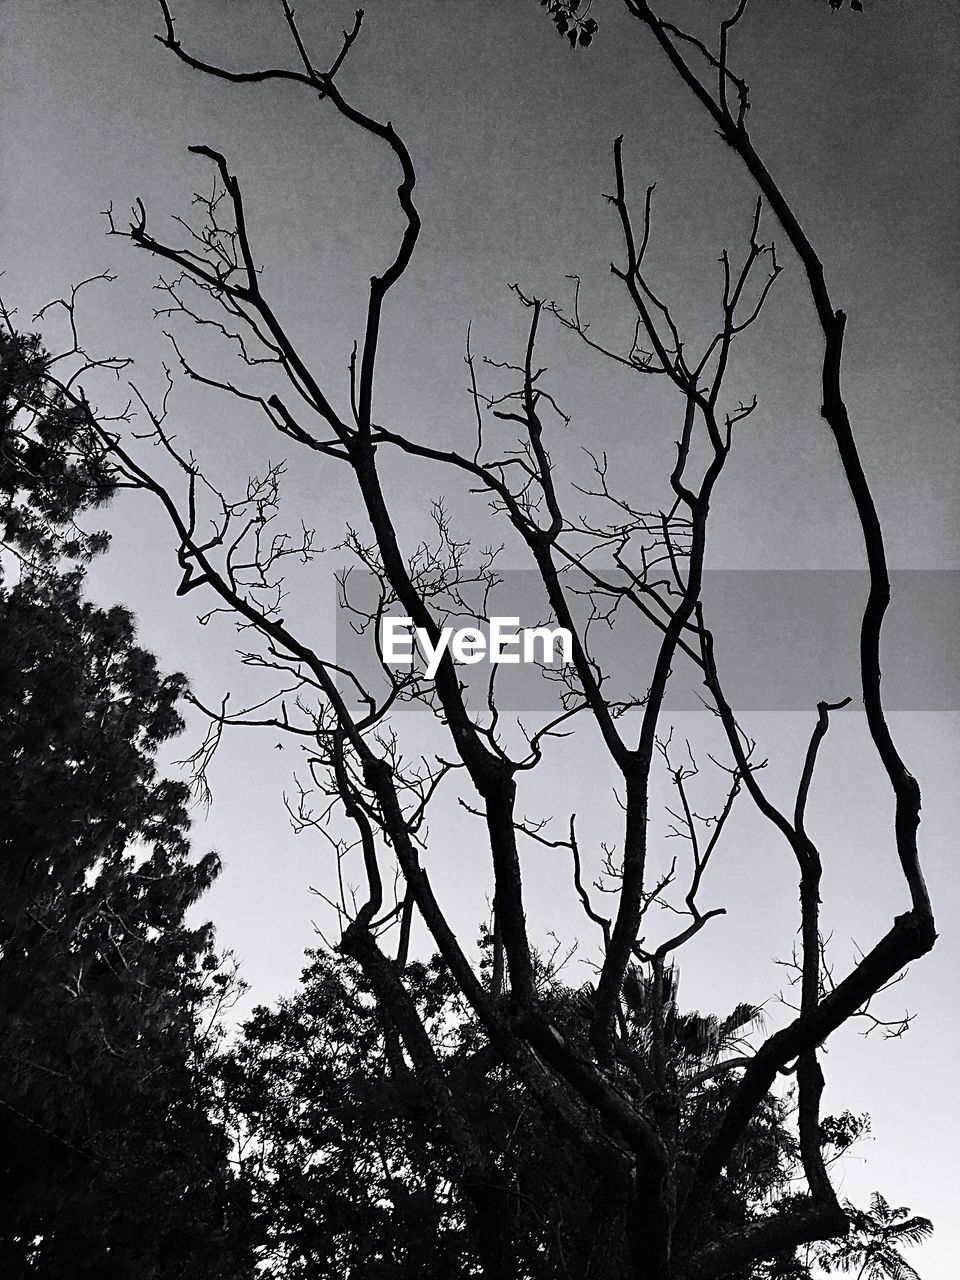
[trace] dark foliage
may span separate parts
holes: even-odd
[[[539,5],[545,8],[559,35],[567,40],[571,48],[585,47],[590,45],[598,33],[599,25],[596,19],[589,14],[594,0],[538,0]],[[863,0],[827,0],[831,11],[841,10],[848,5],[852,12],[864,12]]]
[[[107,497],[112,483],[101,457],[57,398],[41,398],[36,375],[46,359],[35,339],[5,336],[1,344],[4,579],[0,585],[0,1082],[0,1276],[54,1279],[239,1276],[241,1259],[229,1239],[231,1190],[224,1138],[211,1122],[203,1065],[208,1048],[199,1020],[210,1019],[224,983],[209,926],[189,927],[184,916],[218,874],[216,855],[190,860],[186,788],[158,777],[155,758],[159,746],[183,727],[177,709],[185,680],[160,674],[153,656],[136,646],[132,617],[120,607],[102,611],[83,598],[83,570],[63,565],[63,556],[85,557],[104,544],[75,527],[76,516]]]
[[[472,388],[479,435],[472,456],[396,431],[373,418],[384,303],[411,263],[422,227],[413,157],[396,130],[344,96],[337,77],[362,29],[361,9],[330,64],[312,58],[289,2],[282,5],[297,64],[237,70],[201,59],[182,44],[169,3],[161,0],[161,44],[189,69],[233,84],[294,83],[393,154],[403,229],[392,261],[371,279],[363,344],[353,344],[348,416],[277,317],[252,239],[240,183],[224,155],[203,143],[190,149],[215,167],[213,196],[196,198],[205,222],[186,250],[157,238],[140,200],[126,229],[108,213],[110,232],[182,272],[166,289],[173,307],[203,325],[212,322],[183,304],[181,290],[198,289],[249,370],[270,364],[280,380],[269,398],[199,374],[177,347],[183,373],[263,411],[271,428],[319,462],[347,468],[374,541],[350,530],[349,547],[395,601],[433,637],[463,582],[462,548],[440,521],[441,549],[405,559],[380,466],[395,448],[467,479],[522,540],[556,619],[576,640],[558,711],[513,756],[501,737],[491,683],[490,720],[477,719],[448,653],[429,677],[388,675],[389,693],[344,694],[336,666],[281,617],[283,558],[315,554],[307,529],[301,549],[271,535],[281,463],[232,503],[175,447],[165,412],[141,401],[151,439],[186,484],[176,491],[147,469],[78,392],[65,400],[94,430],[128,486],[158,498],[177,535],[181,596],[202,589],[260,641],[282,679],[280,715],[256,722],[317,745],[309,765],[316,789],[331,800],[318,819],[301,792],[303,827],[345,819],[352,839],[331,836],[339,859],[362,861],[362,887],[341,880],[341,965],[321,956],[296,999],[254,1018],[244,1043],[224,1063],[219,1107],[233,1120],[262,1261],[279,1277],[486,1275],[491,1280],[569,1276],[802,1280],[815,1250],[844,1237],[854,1212],[840,1204],[826,1165],[857,1123],[821,1120],[821,1047],[937,940],[917,839],[921,793],[889,730],[880,689],[880,639],[891,586],[879,516],[861,461],[841,380],[846,314],[836,306],[820,255],[751,139],[749,86],[729,68],[729,38],[746,5],[721,20],[713,46],[659,18],[644,0],[625,2],[756,187],[755,215],[740,268],[725,250],[719,328],[693,362],[672,310],[647,281],[652,187],[641,212],[629,202],[622,136],[613,142],[614,207],[624,255],[613,267],[637,315],[625,350],[596,344],[579,312],[515,291],[531,318],[523,364],[501,363],[519,382],[495,400]],[[763,226],[776,222],[799,261],[824,349],[817,392],[859,520],[871,583],[861,622],[860,688],[869,734],[895,799],[894,839],[911,904],[838,981],[824,981],[820,886],[824,863],[807,825],[808,798],[830,715],[851,702],[819,703],[792,811],[777,808],[723,688],[701,599],[710,506],[737,429],[758,402],[725,399],[731,347],[757,318],[782,267]],[[730,1056],[758,1013],[744,1004],[722,1019],[680,1012],[673,958],[723,907],[702,910],[696,896],[727,815],[742,790],[790,848],[799,882],[799,997],[795,1016],[744,1054]],[[567,419],[543,384],[534,351],[547,317],[638,376],[661,374],[683,400],[683,425],[670,485],[676,500],[656,518],[607,490],[607,463],[593,459],[604,490],[579,493],[616,502],[614,522],[596,527],[569,513],[543,433],[548,408]],[[664,899],[674,876],[650,883],[650,787],[671,670],[682,651],[698,665],[730,751],[728,799],[720,812],[702,818],[682,788],[699,770],[671,767],[691,856],[684,908]],[[605,844],[616,914],[599,915],[582,880],[573,813],[567,840],[546,840],[522,816],[520,784],[543,759],[542,744],[580,710],[592,719],[622,790],[622,836]],[[421,859],[429,804],[447,771],[462,768],[484,819],[495,884],[490,973],[477,972],[434,894]],[[662,634],[650,681],[626,703],[610,701],[560,577],[567,564],[637,539],[640,558],[630,595]],[[596,988],[570,992],[546,972],[532,945],[523,904],[520,836],[571,850],[583,912],[605,937]],[[126,889],[141,872],[133,847],[181,865],[179,799],[147,775],[125,776],[132,815],[104,828],[107,852],[77,859],[71,904],[115,865]],[[208,1123],[205,1084],[181,1093],[179,1067],[203,1060],[189,1012],[174,1045],[164,1132],[182,1114],[184,1140],[162,1156],[182,1205],[175,1220],[160,1195],[149,1229],[199,1222],[183,1268],[196,1264],[217,1193],[190,1206]],[[186,936],[141,984],[177,997],[117,1024],[168,1027],[202,998],[195,981],[211,955],[202,936]],[[389,716],[408,697],[436,711],[455,759],[406,764]],[[73,1151],[150,1152],[155,1112],[145,1103],[121,1135],[92,1126],[56,1134]],[[545,0],[548,17],[573,48],[590,43],[597,28],[586,0]],[[162,697],[124,676],[135,649],[131,633],[106,641],[124,654],[106,702]],[[686,917],[678,932],[646,951],[643,918],[655,901]],[[37,875],[25,921],[54,929],[58,904],[45,902],[49,876]],[[106,924],[81,979],[109,981],[113,925]],[[443,962],[407,964],[413,920],[426,925]],[[24,883],[48,855],[41,826],[20,835]],[[101,1264],[150,1275],[129,1232]],[[517,431],[504,462],[502,432],[492,456],[483,434],[487,415]],[[98,753],[67,725],[70,752],[55,777]],[[63,920],[63,957],[83,950],[86,923]],[[19,1233],[25,1256],[57,1239],[45,1225]],[[181,938],[183,893],[170,891],[167,938]],[[662,600],[648,573],[669,562],[678,588]],[[74,971],[59,969],[48,990],[73,998]],[[263,702],[236,716],[214,716],[214,746],[225,723],[246,723]],[[10,700],[15,718],[43,704],[30,693]],[[212,536],[196,503],[199,488],[216,511]],[[100,703],[84,732],[99,735],[111,717]],[[795,1081],[798,1124],[782,1092],[785,1076]],[[37,936],[21,948],[25,971],[42,948]],[[304,426],[284,399],[291,391],[309,415]],[[58,678],[59,650],[36,645]],[[592,550],[571,553],[564,539],[575,532]],[[160,731],[132,753],[151,759]],[[602,576],[590,601],[610,603]],[[133,1072],[128,1098],[150,1077]],[[103,661],[94,633],[83,650]]]
[[[315,952],[295,997],[256,1011],[236,1048],[220,1061],[223,1102],[243,1152],[242,1173],[255,1207],[256,1239],[266,1276],[330,1280],[347,1274],[373,1280],[412,1276],[429,1280],[453,1280],[478,1274],[479,1260],[469,1237],[461,1168],[435,1109],[414,1074],[356,965],[326,952]],[[579,1142],[563,1140],[524,1085],[502,1066],[436,957],[430,964],[408,964],[403,977],[441,1057],[447,1082],[463,1101],[508,1190],[507,1205],[522,1276],[532,1279],[633,1275],[622,1244],[629,1231],[626,1194],[614,1161],[604,1170],[585,1161]],[[758,1019],[758,1010],[744,1003],[723,1019],[681,1012],[672,998],[668,1005],[670,1061],[678,1105],[678,1190],[736,1083],[736,1050]],[[726,1167],[708,1231],[717,1237],[760,1221],[774,1198],[782,1202],[800,1166],[792,1097],[769,1095]],[[633,1055],[630,1076],[638,1096],[648,1084],[653,1002],[650,981],[637,972],[632,975],[628,1038]],[[583,1041],[591,989],[575,991],[542,974],[542,992],[564,1037]],[[788,1248],[781,1257],[731,1273],[733,1279],[801,1280],[811,1275],[807,1251]],[[867,1128],[867,1119],[846,1114],[824,1120],[821,1139],[828,1160],[853,1144]]]
[[[36,336],[0,330],[0,534],[5,549],[34,566],[53,564],[57,558],[87,559],[106,547],[106,535],[84,533],[75,522],[85,511],[103,505],[114,491],[114,480],[102,445],[85,420],[85,415],[48,381],[51,361]]]

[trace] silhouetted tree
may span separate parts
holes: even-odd
[[[327,952],[314,952],[296,995],[271,1008],[259,1007],[219,1066],[223,1106],[234,1131],[241,1172],[254,1206],[254,1236],[263,1274],[281,1280],[337,1280],[345,1274],[371,1280],[416,1276],[420,1280],[458,1280],[476,1274],[481,1261],[467,1231],[467,1211],[458,1161],[442,1123],[357,966]],[[430,963],[408,964],[404,980],[442,1058],[444,1070],[509,1191],[505,1204],[522,1276],[536,1280],[615,1275],[624,1272],[623,1242],[627,1226],[608,1200],[618,1188],[546,1124],[534,1097],[504,1065],[436,956]],[[705,1140],[731,1098],[739,1061],[760,1021],[760,1010],[742,1004],[723,1019],[680,1010],[676,1002],[677,973],[670,971],[664,1046],[681,1088],[678,1116],[678,1195],[694,1171]],[[791,1096],[768,1096],[731,1154],[714,1203],[709,1230],[720,1236],[761,1222],[771,1202],[788,1194],[802,1168]],[[748,1264],[727,1274],[746,1280],[809,1280],[814,1262],[827,1270],[846,1269],[847,1258],[890,1257],[894,1244],[922,1239],[924,1218],[900,1222],[906,1211],[895,1211],[896,1229],[848,1204],[855,1234],[832,1252],[789,1248],[768,1262]],[[624,1043],[631,1061],[623,1083],[638,1099],[651,1084],[655,999],[650,979],[633,969],[626,985]],[[538,990],[556,1026],[567,1039],[583,1043],[592,988],[568,989],[538,960]],[[867,1128],[867,1117],[826,1117],[821,1127],[821,1149],[830,1163],[854,1144]],[[602,1202],[603,1214],[584,1211]]]
[[[821,1136],[822,1046],[910,963],[931,950],[937,935],[918,850],[920,791],[892,735],[881,691],[879,644],[891,586],[880,519],[858,450],[842,376],[846,323],[819,253],[749,130],[750,88],[731,66],[743,2],[705,38],[661,18],[645,0],[623,0],[638,34],[667,65],[751,182],[756,199],[741,253],[722,252],[715,325],[700,342],[685,334],[650,262],[652,188],[638,205],[629,196],[622,138],[613,143],[611,208],[621,247],[613,269],[631,318],[621,339],[602,340],[576,297],[571,308],[515,290],[530,324],[521,351],[489,375],[497,384],[482,392],[469,348],[472,400],[469,433],[451,442],[451,425],[409,430],[391,420],[378,361],[385,324],[399,318],[393,291],[409,269],[421,232],[413,155],[395,127],[360,107],[342,72],[362,31],[362,10],[324,61],[311,51],[288,0],[281,0],[293,65],[226,67],[185,45],[168,0],[160,0],[160,44],[189,70],[231,85],[276,85],[337,116],[368,144],[380,146],[397,173],[395,247],[369,276],[365,319],[341,386],[281,319],[240,183],[225,155],[205,144],[190,149],[213,169],[213,192],[196,198],[197,222],[163,236],[139,201],[127,226],[109,214],[110,230],[162,264],[166,314],[212,324],[237,359],[224,370],[199,369],[178,340],[175,349],[182,372],[255,415],[292,455],[353,489],[358,511],[343,545],[375,581],[377,602],[353,615],[370,641],[375,677],[337,662],[285,602],[282,572],[294,554],[307,563],[318,553],[307,530],[300,541],[275,534],[281,463],[231,498],[216,487],[167,422],[174,402],[135,395],[153,452],[96,413],[76,375],[57,384],[107,451],[123,482],[158,501],[176,536],[181,596],[197,592],[244,630],[244,659],[277,678],[271,696],[236,714],[211,711],[211,749],[229,724],[262,725],[307,747],[310,776],[295,818],[331,842],[339,874],[340,952],[357,964],[395,1047],[441,1123],[472,1248],[488,1280],[519,1278],[527,1262],[510,1169],[447,1061],[443,1040],[408,969],[411,920],[417,916],[506,1077],[518,1083],[559,1167],[595,1169],[605,1193],[588,1180],[578,1207],[584,1229],[601,1218],[612,1245],[604,1259],[605,1275],[691,1280],[747,1274],[850,1227],[825,1166]],[[892,796],[891,865],[903,878],[904,908],[844,973],[825,966],[821,918],[822,858],[809,808],[823,740],[841,703],[819,702],[790,804],[775,800],[727,693],[702,586],[710,531],[725,467],[756,402],[731,393],[729,375],[744,332],[757,324],[782,268],[767,227],[772,221],[791,248],[808,293],[821,364],[813,388],[860,527],[870,582],[859,638],[860,695],[871,746]],[[674,1013],[670,976],[679,953],[724,910],[703,904],[704,878],[741,796],[756,810],[789,860],[798,884],[798,1007],[728,1070],[696,1144],[684,1138],[687,1079],[674,1037],[695,1031]],[[551,622],[569,632],[572,659],[554,679],[555,705],[535,727],[508,728],[493,681],[478,700],[447,650],[429,677],[418,660],[402,671],[384,661],[376,630],[394,606],[436,647],[447,622],[487,617],[494,553],[473,572],[443,505],[434,506],[435,536],[410,545],[393,506],[390,464],[400,456],[492,510]],[[641,384],[652,377],[676,405],[675,461],[652,508],[598,452],[593,477],[563,478],[547,441],[565,418],[540,363],[539,341],[551,322]],[[566,851],[586,928],[598,931],[598,980],[575,1021],[541,986],[526,916],[521,846],[534,839]],[[606,862],[609,916],[592,897],[575,815],[565,814],[561,839],[523,816],[557,738],[572,733],[608,768],[620,802]],[[479,971],[435,894],[421,852],[437,837],[435,797],[460,781],[494,878],[492,967]],[[721,1222],[737,1151],[776,1106],[777,1082],[795,1073],[802,1190],[783,1191],[757,1215],[746,1190],[739,1221]],[[706,816],[693,794],[698,766],[671,759],[664,710],[668,686],[685,660],[722,730],[723,802]],[[655,657],[618,698],[593,638],[614,612],[652,630]],[[651,788],[661,754],[677,794],[675,821],[687,855],[664,877],[652,865]],[[396,710],[411,701],[432,713],[444,747],[422,761],[419,742],[406,752]],[[639,965],[649,1010],[640,1057],[631,1038],[629,977]],[[654,904],[670,905],[673,928],[650,924]]]
[[[55,364],[36,335],[21,333],[8,324],[0,327],[0,534],[9,565],[14,559],[30,570],[56,568],[60,560],[84,561],[107,547],[105,534],[85,531],[76,523],[84,514],[103,505],[114,492],[115,478],[102,441],[86,420],[84,412],[69,401],[68,395],[50,383],[47,376]]]
[[[229,981],[215,952],[210,925],[190,926],[185,917],[218,873],[217,855],[190,858],[186,786],[157,776],[156,750],[183,727],[177,707],[185,686],[182,676],[161,677],[153,656],[136,645],[133,620],[123,608],[100,609],[83,598],[83,569],[69,558],[87,558],[105,545],[104,536],[84,534],[77,519],[108,496],[113,478],[82,419],[42,378],[50,362],[35,338],[0,333],[0,436],[3,548],[0,593],[0,1276],[49,1280],[238,1277],[245,1274],[233,1227],[233,1195],[225,1139],[210,1117],[211,1096],[205,1068],[220,994]]]
[[[588,47],[599,32],[599,24],[595,15],[603,6],[594,0],[538,0],[539,5],[546,10],[559,35],[566,38],[572,49]],[[863,0],[826,0],[831,10],[838,11],[846,5],[854,12],[863,12]]]
[[[919,1274],[903,1257],[901,1251],[904,1247],[918,1244],[932,1234],[933,1225],[928,1218],[911,1214],[908,1208],[891,1206],[879,1192],[873,1192],[869,1210],[861,1210],[846,1201],[845,1206],[850,1218],[851,1230],[847,1238],[821,1251],[817,1259],[825,1268],[855,1275],[856,1280],[920,1280]]]

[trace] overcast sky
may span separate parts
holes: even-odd
[[[468,322],[476,351],[515,360],[526,322],[507,285],[563,299],[576,272],[596,331],[622,342],[629,330],[608,264],[620,254],[616,227],[601,193],[612,188],[611,140],[621,133],[632,190],[657,182],[652,269],[691,333],[701,333],[717,300],[719,250],[745,243],[754,197],[742,174],[649,43],[612,0],[595,6],[602,28],[593,48],[572,55],[533,1],[370,0],[363,37],[343,70],[342,89],[369,113],[392,120],[414,155],[424,229],[411,270],[387,308],[376,409],[381,418],[434,443],[468,440],[473,429],[462,355]],[[117,282],[91,288],[81,319],[94,347],[135,355],[140,385],[155,393],[168,351],[153,321],[155,265],[106,232],[100,210],[143,198],[157,234],[210,183],[209,167],[184,149],[202,142],[224,151],[243,184],[258,255],[282,315],[307,348],[338,406],[346,406],[348,352],[360,330],[367,278],[390,259],[399,225],[392,160],[304,92],[217,85],[186,69],[151,38],[159,22],[151,0],[9,0],[0,12],[1,287],[24,319],[79,278],[110,268]],[[859,17],[804,0],[764,0],[741,26],[736,58],[753,87],[752,131],[823,258],[836,300],[850,315],[845,385],[896,569],[960,568],[957,405],[957,20],[948,0],[886,0]],[[960,1244],[954,1210],[957,937],[958,717],[949,711],[897,712],[892,725],[924,789],[923,849],[942,935],[937,948],[887,1000],[919,1014],[907,1037],[888,1044],[847,1029],[828,1053],[826,1109],[870,1110],[875,1138],[845,1165],[844,1191],[864,1203],[871,1188],[934,1218],[937,1236],[915,1256],[925,1280],[952,1277]],[[736,569],[848,569],[863,565],[858,529],[818,406],[818,336],[795,261],[782,252],[785,268],[760,327],[741,346],[730,390],[760,399],[717,493],[709,566]],[[220,849],[227,868],[208,904],[224,945],[236,948],[258,1001],[292,988],[315,921],[331,922],[306,889],[330,876],[321,848],[289,833],[280,798],[293,773],[293,751],[240,732],[226,743],[214,771],[215,805],[197,818],[196,845]],[[906,905],[891,846],[889,798],[868,758],[862,718],[852,709],[830,733],[815,797],[826,866],[825,916],[834,933],[838,970]],[[715,888],[729,913],[683,960],[682,1002],[709,1010],[766,997],[779,983],[772,961],[790,951],[796,892],[788,852],[744,815]],[[142,639],[210,701],[249,686],[232,661],[231,631],[195,625],[196,599],[175,600],[174,546],[158,512],[127,496],[109,513],[115,548],[93,574],[96,594],[136,610]],[[542,351],[572,425],[550,441],[560,471],[586,480],[581,446],[607,449],[619,476],[640,496],[662,494],[676,427],[659,389],[610,370],[549,330]],[[231,65],[294,64],[278,6],[263,0],[185,0],[175,8],[184,45]],[[183,391],[174,402],[184,437],[227,488],[281,455],[258,423],[217,400]],[[597,754],[564,748],[528,803],[530,815],[565,817],[576,804],[597,841],[616,817],[609,773]],[[476,930],[489,884],[469,818],[449,806],[428,863],[438,892],[465,931]],[[405,537],[422,537],[426,499],[444,494],[464,531],[483,534],[483,508],[442,474],[393,463],[389,482]],[[337,471],[291,466],[286,483],[291,525],[302,515],[331,546],[356,508],[352,492]],[[565,865],[535,848],[524,865],[533,928],[570,937],[581,929]],[[823,689],[810,689],[811,712],[757,712],[748,725],[771,758],[770,787],[786,795]],[[299,576],[293,610],[318,646],[332,644],[335,554]],[[303,26],[322,64],[336,48],[349,4],[302,3]],[[708,741],[703,714],[677,714],[677,735]],[[904,651],[932,625],[920,615],[897,623]],[[933,650],[951,661],[948,635]],[[840,660],[824,655],[825,679]]]

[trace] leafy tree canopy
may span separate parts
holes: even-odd
[[[105,549],[108,541],[104,533],[85,533],[76,522],[85,511],[104,505],[114,491],[115,481],[103,448],[81,412],[48,378],[53,362],[36,336],[0,328],[0,536],[6,552],[34,566],[53,563],[60,557],[83,560]]]
[[[224,1139],[210,1119],[203,1063],[210,1046],[204,1031],[226,986],[209,925],[190,926],[185,915],[218,874],[218,857],[190,858],[186,787],[159,777],[155,754],[183,725],[176,707],[186,685],[182,676],[161,676],[154,658],[136,644],[133,620],[124,608],[99,609],[83,597],[83,568],[64,564],[64,557],[87,558],[106,543],[79,530],[77,516],[108,497],[113,483],[102,458],[59,397],[41,391],[47,359],[36,339],[8,333],[0,341],[0,420],[5,578],[0,588],[0,1074],[0,1275],[21,1278],[238,1276],[243,1273],[229,1237],[231,1192]]]
[[[316,951],[295,996],[256,1010],[237,1045],[220,1059],[223,1105],[236,1134],[245,1181],[255,1208],[255,1240],[265,1275],[316,1280],[352,1274],[374,1280],[405,1276],[452,1280],[477,1274],[478,1261],[467,1233],[460,1167],[437,1115],[356,964],[328,952]],[[611,1205],[619,1193],[617,1176],[587,1163],[576,1143],[564,1142],[521,1081],[505,1070],[438,959],[406,966],[404,979],[440,1052],[448,1085],[462,1098],[506,1182],[523,1277],[538,1279],[628,1274],[621,1251],[626,1223],[614,1210],[597,1221],[596,1203]],[[681,1181],[735,1085],[737,1057],[760,1012],[746,1003],[722,1018],[681,1011],[676,1002],[677,971],[670,971],[666,1012],[671,1065],[683,1100],[678,1117]],[[792,1095],[769,1096],[726,1167],[710,1230],[722,1234],[762,1220],[771,1203],[788,1195],[800,1165]],[[801,1248],[735,1273],[744,1280],[805,1280],[816,1265],[836,1269],[884,1239],[879,1222],[854,1210],[855,1232],[850,1241],[815,1254]],[[655,1000],[651,978],[636,969],[628,985],[630,1069],[637,1093],[649,1085]],[[540,962],[540,986],[563,1036],[582,1040],[592,990],[567,988]],[[848,1113],[822,1121],[821,1140],[827,1161],[835,1160],[868,1130],[868,1118]]]

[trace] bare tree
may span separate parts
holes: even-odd
[[[468,344],[475,437],[461,450],[395,429],[378,416],[378,352],[394,289],[410,265],[420,231],[414,159],[392,124],[373,117],[342,92],[340,72],[362,32],[362,10],[326,63],[308,48],[288,0],[280,1],[296,61],[292,66],[233,70],[197,56],[183,43],[167,0],[161,0],[160,43],[190,71],[237,85],[273,82],[295,87],[391,153],[402,227],[389,264],[371,275],[362,340],[353,349],[345,391],[329,386],[278,315],[251,234],[241,186],[226,157],[205,144],[189,148],[213,169],[213,193],[198,200],[199,223],[181,222],[175,243],[156,234],[141,203],[128,226],[110,214],[110,229],[163,264],[164,314],[214,327],[239,358],[239,374],[204,372],[175,339],[181,372],[257,411],[300,466],[333,468],[355,487],[358,525],[344,545],[376,583],[376,603],[352,601],[349,577],[341,582],[344,600],[376,653],[377,680],[348,669],[285,620],[283,570],[316,554],[309,530],[296,539],[275,533],[282,466],[274,467],[235,499],[221,492],[177,442],[166,411],[134,387],[136,410],[181,483],[150,467],[131,435],[100,416],[78,377],[61,379],[62,390],[102,435],[123,483],[156,497],[179,540],[180,595],[197,593],[236,619],[246,638],[244,660],[276,675],[275,693],[253,708],[211,710],[211,735],[197,757],[200,773],[228,725],[262,725],[305,744],[309,771],[293,815],[328,841],[341,876],[339,949],[358,963],[379,1001],[397,1062],[408,1064],[440,1116],[463,1173],[459,1189],[486,1277],[519,1275],[509,1224],[510,1183],[445,1065],[404,980],[412,919],[418,916],[503,1068],[519,1081],[558,1138],[606,1176],[611,1201],[583,1211],[614,1224],[620,1240],[605,1273],[683,1280],[732,1275],[809,1242],[840,1236],[849,1226],[825,1167],[820,1133],[821,1046],[936,940],[918,856],[919,790],[890,733],[881,695],[879,645],[890,585],[879,518],[858,454],[841,382],[846,315],[834,303],[821,260],[748,131],[749,86],[730,68],[731,45],[747,3],[721,22],[713,44],[666,21],[640,0],[624,2],[756,185],[756,202],[740,253],[724,251],[715,332],[694,350],[648,269],[648,249],[655,235],[652,189],[632,200],[621,138],[613,144],[611,204],[622,246],[614,269],[633,314],[626,343],[605,342],[583,316],[579,280],[570,307],[514,290],[529,319],[525,346],[512,362],[483,366],[497,386],[484,390]],[[824,967],[820,909],[821,856],[806,813],[819,754],[837,705],[820,701],[791,811],[778,806],[763,785],[760,761],[727,696],[702,593],[709,518],[738,430],[757,402],[731,399],[726,389],[739,337],[757,324],[781,269],[768,228],[775,223],[794,251],[805,275],[822,339],[822,414],[833,436],[863,535],[871,582],[859,639],[861,690],[870,736],[895,798],[894,840],[909,900],[903,913],[841,978]],[[702,885],[735,804],[752,802],[795,860],[800,893],[799,1002],[795,1015],[749,1050],[716,1062],[695,1081],[733,1080],[693,1168],[678,1165],[678,1126],[692,1088],[671,1054],[667,1020],[677,954],[723,910],[702,904]],[[442,505],[434,509],[435,541],[405,549],[383,479],[396,453],[437,465],[486,501],[537,579],[550,620],[571,637],[570,663],[555,678],[556,709],[519,741],[505,729],[494,679],[481,700],[470,694],[448,648],[430,680],[418,662],[400,672],[378,648],[382,618],[399,608],[437,649],[450,618],[485,620],[496,579],[495,554],[470,556]],[[556,472],[547,440],[564,415],[538,362],[538,341],[550,323],[635,375],[668,383],[677,399],[676,456],[663,509],[646,510],[616,483],[604,455],[593,457],[594,478],[578,488]],[[583,995],[584,1034],[559,1029],[549,1011],[526,918],[519,846],[529,839],[567,850],[586,925],[602,939],[595,983]],[[561,840],[525,818],[523,805],[555,739],[573,731],[604,752],[621,799],[622,829],[611,835],[602,887],[613,891],[607,916],[592,891],[573,815]],[[479,970],[438,900],[422,862],[436,797],[452,775],[466,780],[494,873],[493,965]],[[746,1225],[718,1235],[711,1211],[726,1164],[781,1075],[796,1074],[800,1150],[806,1186]],[[725,799],[706,820],[693,797],[696,759],[673,744],[663,715],[668,686],[681,659],[695,665],[726,740]],[[631,695],[616,699],[592,638],[602,621],[631,614],[658,636],[652,668],[631,674]],[[664,876],[651,868],[651,779],[662,763],[675,789],[674,828],[687,852]],[[432,709],[448,745],[431,763],[407,757],[398,710],[410,702]],[[624,1003],[640,974],[651,993],[650,1043],[640,1056],[629,1038]],[[678,913],[676,929],[654,945],[644,940],[650,908],[662,902]],[[342,868],[359,868],[363,889],[350,893]]]

